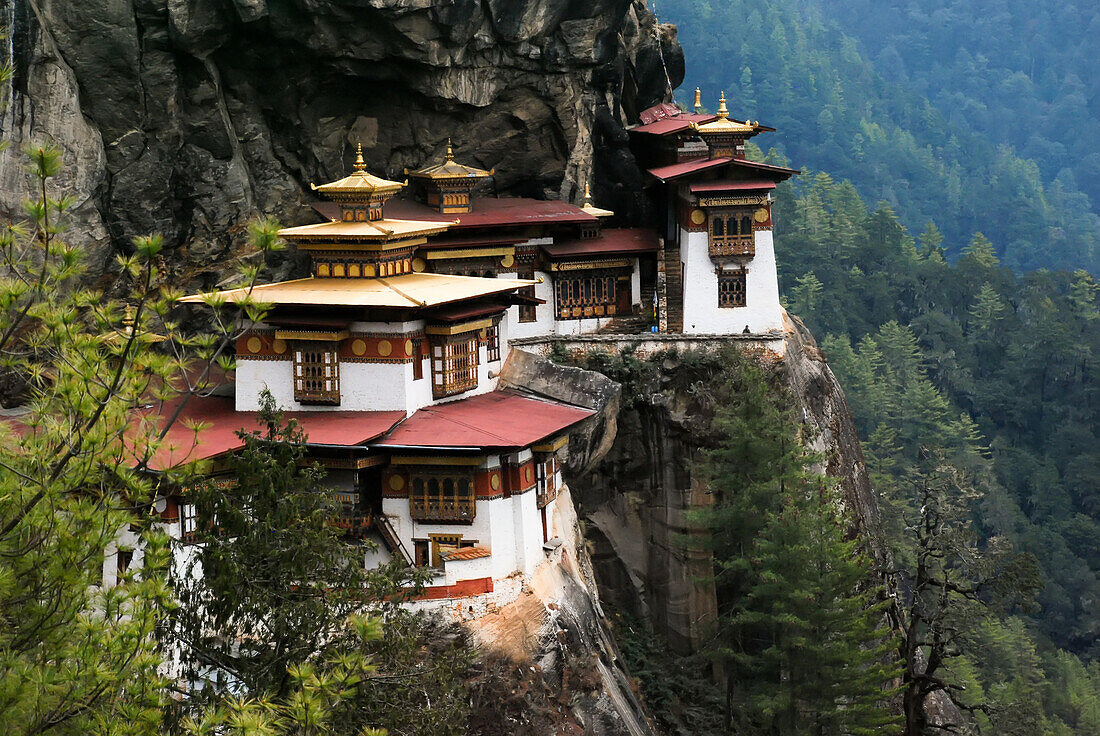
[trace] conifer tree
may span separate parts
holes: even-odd
[[[883,625],[883,610],[869,565],[857,552],[856,542],[848,540],[826,479],[809,471],[814,458],[800,443],[788,395],[770,386],[761,367],[737,353],[726,354],[730,369],[719,393],[719,407],[713,423],[715,447],[707,452],[705,468],[716,503],[696,516],[710,531],[719,604],[719,619],[713,654],[724,668],[727,679],[727,726],[748,733],[870,733],[893,720],[888,709],[891,635]]]
[[[371,610],[369,604],[398,596],[404,584],[414,588],[419,574],[395,563],[380,570],[364,570],[363,547],[349,543],[332,520],[338,509],[320,485],[324,472],[314,464],[305,464],[305,436],[293,421],[285,424],[269,391],[261,393],[260,429],[238,432],[245,446],[229,460],[227,482],[201,482],[188,493],[187,501],[195,505],[198,521],[194,545],[182,548],[188,560],[173,581],[179,605],[173,619],[169,642],[177,649],[185,678],[202,684],[195,695],[204,706],[231,692],[285,698],[292,687],[291,668],[324,655],[345,631],[345,620],[353,613]]]

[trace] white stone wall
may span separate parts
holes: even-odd
[[[535,296],[547,302],[536,307],[536,320],[532,322],[519,322],[519,306],[514,306],[509,308],[503,321],[507,326],[507,332],[511,338],[542,336],[555,333],[553,285],[549,274],[541,271],[536,271],[533,276],[536,280],[541,279],[541,283],[535,285]],[[499,278],[517,278],[516,274],[502,274]]]
[[[746,263],[746,306],[741,308],[718,308],[718,280],[715,272],[716,264],[709,256],[708,237],[707,232],[690,232],[681,230],[681,252],[684,280],[684,334],[741,334],[747,325],[751,334],[783,329],[782,312],[779,300],[776,265],[771,231],[756,231],[756,256]]]

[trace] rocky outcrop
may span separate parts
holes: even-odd
[[[709,633],[716,612],[714,591],[706,581],[712,564],[704,552],[684,548],[683,537],[694,532],[688,511],[710,503],[710,496],[695,466],[701,449],[710,444],[709,429],[714,407],[709,391],[693,372],[689,358],[671,353],[657,362],[653,371],[623,393],[614,442],[601,463],[569,478],[580,516],[586,523],[586,538],[602,600],[616,610],[650,622],[676,652],[697,652]],[[838,480],[852,524],[882,560],[887,555],[878,532],[878,506],[865,469],[861,448],[843,392],[812,338],[797,319],[790,320],[782,359],[761,348],[761,356],[775,371],[778,379],[787,387],[823,458],[824,472]]]
[[[13,41],[8,51],[16,72],[2,134],[15,143],[0,161],[1,206],[12,213],[25,186],[18,150],[31,141],[52,141],[63,150],[68,172],[57,188],[76,198],[70,240],[91,245],[98,266],[136,235],[162,232],[172,249],[171,265],[187,283],[215,280],[225,254],[239,242],[242,223],[260,213],[291,222],[306,221],[309,184],[345,175],[356,143],[362,143],[371,170],[392,177],[442,155],[448,136],[462,159],[497,171],[490,185],[499,194],[575,199],[582,181],[592,178],[596,200],[630,218],[644,205],[623,125],[641,109],[666,98],[683,77],[683,58],[672,26],[659,26],[642,0],[534,0],[522,3],[497,0],[13,0],[6,17]]]

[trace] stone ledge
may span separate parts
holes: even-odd
[[[674,344],[681,343],[708,342],[747,341],[767,342],[785,339],[785,333],[777,330],[764,333],[702,334],[666,334],[658,333],[612,334],[606,333],[582,335],[553,335],[512,339],[508,341],[511,346],[523,346],[559,343],[605,343],[650,342]]]

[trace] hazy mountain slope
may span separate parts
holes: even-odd
[[[805,166],[853,180],[866,200],[887,200],[907,226],[918,231],[933,218],[944,233],[949,254],[957,254],[976,230],[988,234],[1007,264],[1020,271],[1040,267],[1097,267],[1100,220],[1091,210],[1089,200],[1066,181],[1045,184],[1038,164],[986,138],[965,119],[949,119],[916,88],[884,77],[832,11],[823,12],[815,5],[789,0],[730,1],[665,0],[658,9],[663,19],[677,23],[688,63],[682,101],[696,85],[703,87],[712,108],[719,89],[727,89],[733,115],[750,116],[780,130],[761,144],[781,147],[796,166]]]

